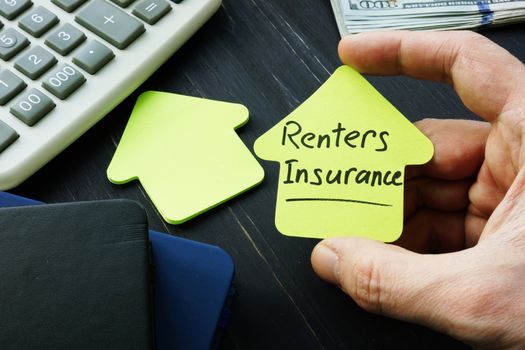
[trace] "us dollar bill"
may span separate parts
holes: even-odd
[[[331,0],[336,20],[341,36],[368,31],[384,29],[444,30],[449,29],[457,29],[478,28],[493,25],[500,25],[518,22],[525,20],[525,0]]]

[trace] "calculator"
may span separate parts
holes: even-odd
[[[59,153],[110,111],[143,82],[185,42],[220,6],[221,0],[0,0],[0,189],[5,190],[17,186]]]

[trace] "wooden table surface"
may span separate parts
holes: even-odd
[[[183,225],[173,226],[164,223],[137,182],[122,186],[112,185],[106,178],[106,170],[138,94],[147,90],[157,90],[241,103],[247,106],[251,113],[251,121],[238,131],[240,136],[251,149],[256,138],[293,110],[324,82],[332,71],[340,65],[336,50],[339,37],[329,0],[224,0],[221,9],[197,34],[133,94],[79,140],[22,185],[10,192],[48,202],[57,202],[117,198],[133,199],[143,204],[148,212],[151,228],[195,240],[217,245],[229,252],[236,264],[235,284],[237,291],[231,323],[220,344],[221,349],[463,349],[467,347],[459,342],[428,329],[364,312],[337,288],[320,280],[313,272],[310,263],[310,252],[318,240],[289,238],[278,233],[274,225],[274,218],[278,165],[261,161],[267,176],[262,185],[219,207]],[[373,85],[403,113],[413,121],[429,116],[448,118],[473,118],[448,86],[400,77],[368,77]],[[525,61],[525,25],[517,25],[482,32]]]

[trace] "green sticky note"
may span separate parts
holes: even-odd
[[[249,112],[243,105],[159,92],[146,92],[139,97],[107,172],[109,180],[117,185],[138,179],[162,216],[168,223],[177,224],[184,222],[207,210],[220,204],[257,185],[263,180],[265,172],[234,130],[248,122]]]
[[[404,170],[406,165],[424,164],[433,157],[433,144],[423,134],[365,80],[358,72],[347,66],[339,68],[309,99],[258,139],[255,144],[255,153],[262,158],[280,162],[280,169],[275,218],[277,230],[286,235],[315,238],[324,238],[336,236],[354,236],[371,238],[388,242],[396,240],[401,234],[403,226],[403,200]]]

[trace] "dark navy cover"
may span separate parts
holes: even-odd
[[[152,260],[153,264],[155,328],[155,346],[157,350],[178,349],[208,349],[212,345],[220,319],[230,311],[224,309],[228,298],[234,272],[234,267],[231,257],[224,251],[218,247],[181,238],[149,230],[149,237],[152,248]],[[32,205],[43,204],[40,202],[4,192],[0,192],[0,207]]]

